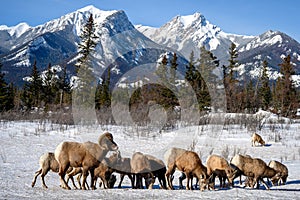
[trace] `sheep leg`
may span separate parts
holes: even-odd
[[[268,191],[270,188],[269,187],[263,179],[263,178],[258,179],[261,181]]]
[[[132,188],[134,188],[134,179],[132,175],[131,174],[127,174],[127,175],[129,178],[130,179]],[[124,174],[124,176],[125,176],[125,175]]]
[[[68,185],[69,179],[71,179],[73,186],[75,189],[78,189],[76,185],[75,184],[73,176],[74,177],[77,173],[78,175],[78,170],[77,172],[76,168],[73,168],[71,172],[67,173],[67,181],[66,181]]]
[[[171,165],[173,166],[168,167],[168,169],[165,175],[167,180],[168,185],[168,189],[174,190],[174,189],[171,178],[173,175],[175,171],[175,165]]]
[[[191,190],[189,183],[190,183],[190,176],[187,172],[186,175],[187,179],[186,186],[186,190]]]
[[[72,184],[75,189],[78,189],[76,185],[73,177],[70,177]]]
[[[82,189],[81,180],[80,180],[82,176],[82,173],[80,173],[77,177],[77,181],[79,185],[79,188]]]
[[[155,180],[155,176],[153,175],[154,174],[150,172],[150,175],[151,181],[148,187],[148,189],[153,189],[153,187]]]
[[[158,176],[159,182],[161,186],[161,188],[166,189],[167,188],[166,185],[166,181],[165,176],[161,176],[161,175],[159,177]]]
[[[82,177],[82,182],[81,186],[82,184],[82,189],[85,190],[86,190],[86,185],[85,184],[87,177],[88,173],[87,169],[83,168],[82,176],[83,178]],[[94,180],[92,176],[91,179],[91,185],[93,189],[93,182]]]
[[[61,186],[62,188],[70,190],[72,188],[70,188],[65,180],[65,176],[68,168],[69,168],[69,165],[67,164],[61,164],[59,168],[59,173]]]
[[[183,180],[187,179],[186,178],[185,172],[184,174],[183,172],[179,178],[179,189],[183,189],[183,183],[182,185]]]
[[[48,171],[44,172],[43,171],[41,175],[42,183],[43,187],[47,189],[49,187],[46,186],[44,178]]]
[[[90,169],[89,172],[90,170],[91,180],[91,189],[94,190],[96,189],[96,185],[94,183],[94,176],[95,178],[94,173],[94,169]],[[87,185],[86,182],[86,177],[87,177],[86,175],[84,182],[83,180],[83,185],[86,186]]]
[[[137,189],[141,189],[142,188],[142,184],[141,180],[142,178],[140,174],[136,174],[135,177],[136,181],[135,179],[136,184],[135,182],[135,188]]]
[[[125,176],[125,174],[120,174],[120,181],[118,187],[119,188],[121,188],[121,185]]]
[[[32,182],[32,185],[31,185],[33,188],[36,182],[37,177],[42,173],[42,168],[39,169],[39,170],[35,172],[35,174],[34,178]]]

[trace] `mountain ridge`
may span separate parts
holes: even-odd
[[[86,22],[90,14],[94,14],[94,19],[97,24],[97,32],[100,36],[99,43],[96,48],[97,58],[96,62],[100,69],[103,69],[117,60],[119,66],[114,70],[121,72],[120,76],[130,69],[134,66],[148,62],[155,62],[159,56],[167,51],[175,51],[181,54],[184,58],[188,58],[192,50],[197,58],[202,44],[215,55],[220,60],[221,66],[227,64],[229,46],[232,42],[236,43],[239,51],[239,60],[241,63],[239,70],[241,77],[245,74],[251,78],[257,78],[257,69],[261,65],[262,59],[266,58],[270,64],[270,71],[275,80],[278,73],[280,60],[284,55],[289,54],[295,57],[294,62],[297,74],[300,72],[300,44],[295,40],[289,36],[279,31],[269,31],[257,36],[248,36],[222,32],[221,28],[211,23],[200,13],[184,16],[176,16],[159,28],[132,24],[124,11],[120,10],[104,11],[90,5],[40,25],[32,27],[25,23],[19,24],[13,27],[8,27],[4,25],[0,25],[0,58],[3,65],[3,71],[7,74],[10,81],[17,82],[30,72],[32,63],[36,60],[40,70],[44,70],[50,62],[54,65],[73,65],[77,52],[77,46],[80,41],[79,37],[81,29]],[[131,55],[130,51],[134,51],[135,56]],[[72,68],[68,70],[72,74]],[[148,55],[151,51],[153,55]],[[145,58],[147,54],[150,58]],[[182,61],[183,65],[187,61]]]

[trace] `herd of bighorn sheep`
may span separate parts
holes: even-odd
[[[77,175],[77,179],[80,189],[95,189],[97,180],[100,177],[99,187],[113,188],[116,181],[116,177],[113,173],[120,173],[120,181],[117,188],[121,188],[123,180],[126,174],[131,182],[131,187],[137,189],[144,188],[142,181],[144,179],[146,188],[151,189],[157,177],[161,188],[166,189],[174,189],[172,182],[174,178],[173,173],[177,170],[183,172],[179,180],[179,189],[183,188],[182,181],[187,177],[186,186],[187,191],[193,189],[192,181],[193,177],[197,179],[197,183],[201,191],[215,189],[215,178],[219,177],[220,188],[234,186],[234,179],[240,176],[240,185],[241,183],[241,175],[246,176],[244,187],[259,188],[259,181],[262,182],[266,189],[269,189],[269,185],[263,179],[267,178],[272,181],[272,185],[278,185],[285,184],[288,176],[288,168],[283,164],[274,160],[270,161],[268,165],[262,160],[258,158],[254,158],[248,155],[243,155],[237,154],[229,162],[220,155],[211,155],[207,158],[205,166],[196,152],[174,147],[166,151],[164,155],[165,162],[151,155],[135,152],[131,158],[122,158],[118,146],[114,141],[112,133],[106,132],[98,138],[98,143],[88,142],[81,143],[75,142],[63,142],[58,145],[54,152],[47,152],[41,156],[39,161],[40,169],[36,172],[31,186],[34,187],[37,177],[41,174],[42,186],[47,189],[44,179],[45,175],[51,170],[59,174],[60,180],[60,186],[65,189],[71,189],[68,185],[68,180],[71,179],[74,188],[77,189],[73,177]],[[252,136],[252,145],[259,143],[263,146],[266,142],[255,132]],[[106,157],[109,151],[115,152],[111,156]],[[90,175],[90,186],[87,182],[87,175]],[[226,186],[226,179],[228,183]]]

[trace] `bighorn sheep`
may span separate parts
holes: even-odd
[[[265,142],[259,134],[255,133],[253,133],[252,136],[251,140],[252,146],[256,146],[256,142],[262,145],[263,146],[265,146]]]
[[[168,169],[171,167],[178,157],[179,157],[184,153],[188,150],[186,150],[181,148],[172,147],[174,148],[171,148],[165,152],[164,157],[165,162]],[[180,178],[179,176],[179,188],[181,189],[183,188],[182,183],[182,182],[186,177],[183,172]],[[167,186],[170,188],[172,184],[173,187],[172,180],[170,177],[170,183],[168,182],[169,185]]]
[[[125,158],[121,157],[120,161],[115,165],[114,164],[114,168],[115,172],[120,174],[120,181],[118,185],[118,188],[121,188],[121,185],[125,176],[126,175],[127,175],[131,182],[131,185],[133,189],[134,187],[134,183],[133,174],[131,168],[131,158]]]
[[[271,178],[272,184],[274,185],[278,184],[276,185],[281,185],[281,184],[285,185],[286,183],[286,182],[288,175],[288,168],[283,164],[277,161],[273,160],[269,162],[268,166],[272,168],[278,173],[279,173],[279,177],[275,177]]]
[[[163,161],[151,155],[145,155],[148,159],[150,161],[151,171],[153,174],[155,178],[154,179],[157,177],[161,186],[161,188],[166,189],[167,189],[166,182],[165,174],[167,170],[166,171],[166,167]]]
[[[50,170],[56,173],[59,171],[59,165],[55,157],[53,152],[47,152],[40,157],[39,162],[40,167],[38,171],[35,172],[35,174],[34,178],[32,182],[32,188],[35,185],[37,177],[41,174],[41,176],[42,184],[44,188],[48,188],[45,182],[44,178],[46,175]],[[76,188],[76,186],[74,182],[74,179],[71,179],[74,187]],[[73,169],[71,168],[67,170],[70,171]]]
[[[236,155],[232,158],[231,163],[231,165],[235,167],[236,167],[235,173],[236,175],[231,178],[231,182],[236,176],[237,178],[238,171],[249,178],[249,179],[253,178],[252,187],[251,185],[252,189],[256,183],[258,189],[259,185],[259,180],[264,184],[267,189],[269,189],[269,187],[262,178],[274,178],[278,176],[275,170],[266,165],[266,163],[262,160],[258,158],[253,158],[246,156],[240,155]]]
[[[154,182],[155,181],[153,173],[151,171],[151,165],[149,160],[145,155],[140,152],[137,152],[132,155],[131,163],[131,167],[132,171],[133,172],[136,179],[135,189],[136,188],[142,188],[142,178],[148,179],[148,178],[150,179],[150,183],[148,189],[152,189]]]
[[[120,158],[119,152],[113,154],[108,158],[104,158],[97,168],[95,168],[94,175],[94,187],[96,184],[97,178],[99,177],[103,183],[103,186],[105,189],[110,188],[109,183],[109,179],[110,181],[113,172],[115,171],[114,166],[119,162]]]
[[[70,189],[65,180],[65,176],[66,172],[69,167],[82,167],[83,173],[83,178],[82,183],[85,183],[87,178],[88,172],[90,172],[91,178],[91,183],[92,189],[96,189],[93,184],[94,180],[94,170],[99,164],[109,151],[116,151],[118,148],[117,144],[113,141],[113,137],[111,133],[106,132],[100,136],[98,140],[98,144],[90,142],[81,143],[75,142],[63,142],[58,145],[55,151],[55,157],[59,164],[59,173],[61,185],[64,189]],[[82,189],[86,190],[85,184],[82,184]]]
[[[180,171],[184,172],[187,178],[186,189],[189,190],[191,189],[189,185],[190,179],[194,176],[198,178],[201,191],[205,190],[204,189],[207,185],[207,178],[206,167],[202,164],[201,160],[197,154],[198,153],[196,153],[192,151],[186,151],[177,158],[174,163],[169,163],[167,173],[166,171],[166,176],[169,188],[170,189],[174,189],[172,184],[171,181],[171,177],[174,173],[176,168]]]
[[[226,186],[221,183],[225,183],[225,179],[223,182],[222,179],[224,176],[224,171],[225,173],[225,177],[227,177],[229,184],[232,185],[232,177],[234,176],[233,171],[234,173],[234,169],[230,167],[229,163],[222,157],[218,155],[210,155],[207,159],[206,164],[207,170],[207,174],[209,177],[213,175],[213,188],[214,186],[214,182],[215,176],[218,176],[220,180],[220,187],[224,186]]]

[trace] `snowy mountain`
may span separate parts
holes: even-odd
[[[291,54],[296,68],[296,73],[300,75],[300,44],[289,36],[278,31],[268,31],[258,36],[247,36],[225,33],[218,26],[211,24],[201,13],[185,16],[177,16],[159,28],[139,25],[133,26],[124,11],[103,11],[93,6],[88,6],[36,27],[30,27],[27,23],[22,23],[13,27],[0,26],[0,59],[7,79],[21,85],[23,77],[30,74],[33,62],[37,60],[37,65],[40,70],[45,70],[49,63],[62,66],[66,65],[69,73],[73,74],[77,53],[77,46],[80,41],[79,34],[91,13],[97,25],[96,33],[99,37],[94,63],[97,71],[101,76],[109,65],[115,76],[114,81],[115,83],[122,77],[123,84],[128,81],[136,82],[137,76],[123,78],[125,73],[137,66],[150,63],[156,63],[163,53],[176,51],[180,58],[179,69],[183,70],[191,52],[194,51],[195,57],[198,58],[200,47],[204,45],[207,49],[211,50],[220,61],[220,66],[227,65],[229,47],[232,41],[237,45],[239,52],[238,60],[242,64],[237,70],[241,77],[257,78],[260,73],[262,60],[267,59],[270,65],[269,73],[274,80],[278,77],[278,65],[284,55]],[[145,70],[153,71],[150,66]],[[299,76],[294,79],[300,80]]]
[[[15,27],[0,26],[0,48],[1,52],[0,56],[9,80],[19,83],[25,75],[30,74],[32,64],[36,59],[38,68],[42,70],[46,69],[49,63],[53,65],[67,65],[70,73],[74,72],[74,64],[76,60],[77,50],[77,45],[80,40],[79,36],[82,28],[87,21],[90,14],[93,14],[94,20],[97,26],[96,33],[100,38],[96,47],[95,64],[96,71],[100,74],[111,64],[113,71],[117,74],[122,73],[134,66],[155,61],[164,50],[158,45],[136,30],[127,17],[124,11],[103,11],[98,9],[93,6],[88,6],[74,12],[35,27],[30,27],[25,24],[21,24]],[[122,65],[121,69],[115,65],[119,66]],[[151,57],[147,55],[151,52]]]
[[[271,78],[276,79],[278,76],[279,72],[278,64],[282,62],[282,57],[291,54],[293,57],[293,61],[296,67],[296,73],[300,75],[300,45],[298,42],[287,35],[278,31],[268,31],[258,36],[247,36],[225,33],[218,26],[211,24],[201,13],[194,13],[196,14],[185,16],[177,16],[175,17],[160,28],[145,27],[140,25],[135,27],[140,31],[154,41],[160,44],[171,48],[177,50],[187,58],[188,58],[191,52],[194,51],[195,56],[199,57],[201,46],[205,46],[209,50],[213,52],[220,60],[220,65],[228,65],[228,50],[231,43],[234,42],[237,46],[239,53],[238,61],[242,64],[237,70],[241,77],[257,78],[260,74],[262,60],[267,59],[270,67],[269,72]],[[299,77],[295,77],[295,81],[299,79]]]

